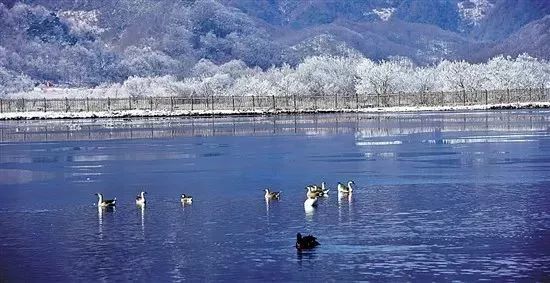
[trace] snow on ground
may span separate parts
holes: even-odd
[[[395,8],[381,8],[379,9],[373,9],[372,12],[373,13],[377,15],[382,21],[388,21],[391,17],[393,14],[395,10]]]
[[[465,0],[467,1],[458,2],[457,4],[461,17],[470,23],[477,26],[486,15],[493,5],[490,0]]]
[[[260,115],[283,114],[322,113],[377,113],[439,111],[455,111],[513,109],[542,108],[550,108],[550,102],[526,102],[522,103],[511,103],[480,105],[456,106],[437,106],[389,107],[353,109],[332,109],[310,110],[300,110],[296,111],[292,110],[243,110],[239,111],[227,110],[176,110],[172,111],[164,110],[138,110],[87,112],[20,112],[0,113],[0,120],[18,120],[41,119],[72,119],[95,118],[110,118],[133,117],[164,117],[187,116],[220,115]]]

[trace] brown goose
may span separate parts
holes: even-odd
[[[306,186],[306,188],[308,191],[308,197],[320,196],[323,197],[328,197],[328,195],[329,189],[326,189],[325,186],[325,182],[322,182],[320,186],[319,186],[315,184]]]
[[[268,189],[265,189],[265,198],[268,199],[279,199],[280,197],[280,193],[282,192],[278,191],[280,192],[273,192]]]

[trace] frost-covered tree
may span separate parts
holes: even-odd
[[[9,93],[29,90],[33,88],[33,81],[28,77],[23,74],[17,74],[4,68],[0,66],[0,96],[5,95],[3,94]]]
[[[395,93],[407,90],[409,86],[407,82],[407,78],[411,78],[411,75],[414,69],[411,62],[402,58],[397,59],[399,60],[383,61],[378,64],[368,59],[364,59],[357,67],[356,70],[358,81],[356,87],[357,92],[362,95],[373,94],[380,96],[385,96],[389,94]]]
[[[311,95],[340,95],[353,94],[355,87],[355,76],[354,67],[358,64],[359,60],[351,57],[316,56],[307,58],[296,67],[294,78],[300,84],[307,89],[307,93]]]
[[[484,64],[473,64],[463,61],[450,61],[444,60],[436,67],[436,71],[439,75],[441,84],[438,88],[448,91],[458,91],[462,92],[478,90],[482,88],[483,84],[487,79],[487,75],[485,71],[486,67]]]

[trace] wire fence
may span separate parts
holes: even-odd
[[[34,99],[0,99],[0,113],[21,112],[84,112],[138,110],[165,111],[234,111],[238,112],[257,111],[280,111],[297,112],[327,110],[347,110],[380,107],[427,106],[481,105],[507,103],[532,102],[549,102],[549,89],[542,88],[530,89],[487,90],[471,91],[410,93],[398,93],[386,95],[347,95],[303,96],[299,95],[283,96],[231,96],[187,97],[180,96],[164,97],[92,98],[94,97],[78,98],[50,99],[46,98]]]

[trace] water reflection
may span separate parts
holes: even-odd
[[[541,110],[535,115],[529,111],[518,110],[512,111],[467,113],[416,113],[412,114],[402,113],[398,114],[392,113],[380,114],[365,113],[359,114],[320,114],[260,117],[196,117],[192,119],[168,118],[137,119],[130,121],[119,119],[104,120],[98,123],[92,120],[56,121],[0,121],[0,142],[39,141],[94,140],[170,138],[185,136],[226,136],[294,134],[301,133],[314,136],[324,136],[331,134],[356,133],[359,145],[368,145],[401,144],[401,140],[385,141],[372,141],[364,139],[370,138],[417,134],[421,133],[479,131],[503,132],[524,131],[547,131],[548,127],[544,116],[548,113]],[[20,127],[22,123],[26,127]]]
[[[104,207],[99,206],[97,207],[98,211],[98,234],[100,239],[103,239],[104,235],[104,221],[106,214],[108,214],[112,213],[116,211],[116,207],[112,206]]]
[[[297,261],[300,267],[303,267],[305,262],[307,264],[306,267],[313,265],[317,256],[314,249],[310,250],[297,250],[296,254],[297,258]]]
[[[142,236],[144,236],[145,230],[145,215],[146,203],[139,203],[141,204],[136,204],[136,205],[140,212],[141,220],[141,224]]]
[[[306,205],[304,205],[305,215],[305,219],[310,222],[313,221],[313,217],[315,213],[316,209],[314,206]]]
[[[353,193],[348,193],[338,192],[338,204],[340,205],[343,203],[341,202],[346,202],[351,203]]]
[[[53,178],[53,174],[48,173],[46,172],[25,170],[19,169],[6,169],[0,168],[0,185],[24,184],[32,182],[41,181],[45,181]],[[9,155],[7,154],[0,154],[0,158],[1,160],[3,155]]]
[[[266,216],[268,216],[268,220],[269,220],[269,216],[270,204],[270,199],[266,198],[263,199],[265,199],[266,209]]]
[[[184,211],[186,210],[186,207],[189,207],[193,204],[190,202],[182,202],[180,200],[181,207],[183,212]]]
[[[348,193],[338,192],[338,210],[339,222],[342,223],[343,221],[343,213],[344,207],[347,203],[348,216],[347,214],[349,224],[352,220],[352,197],[353,193]]]

